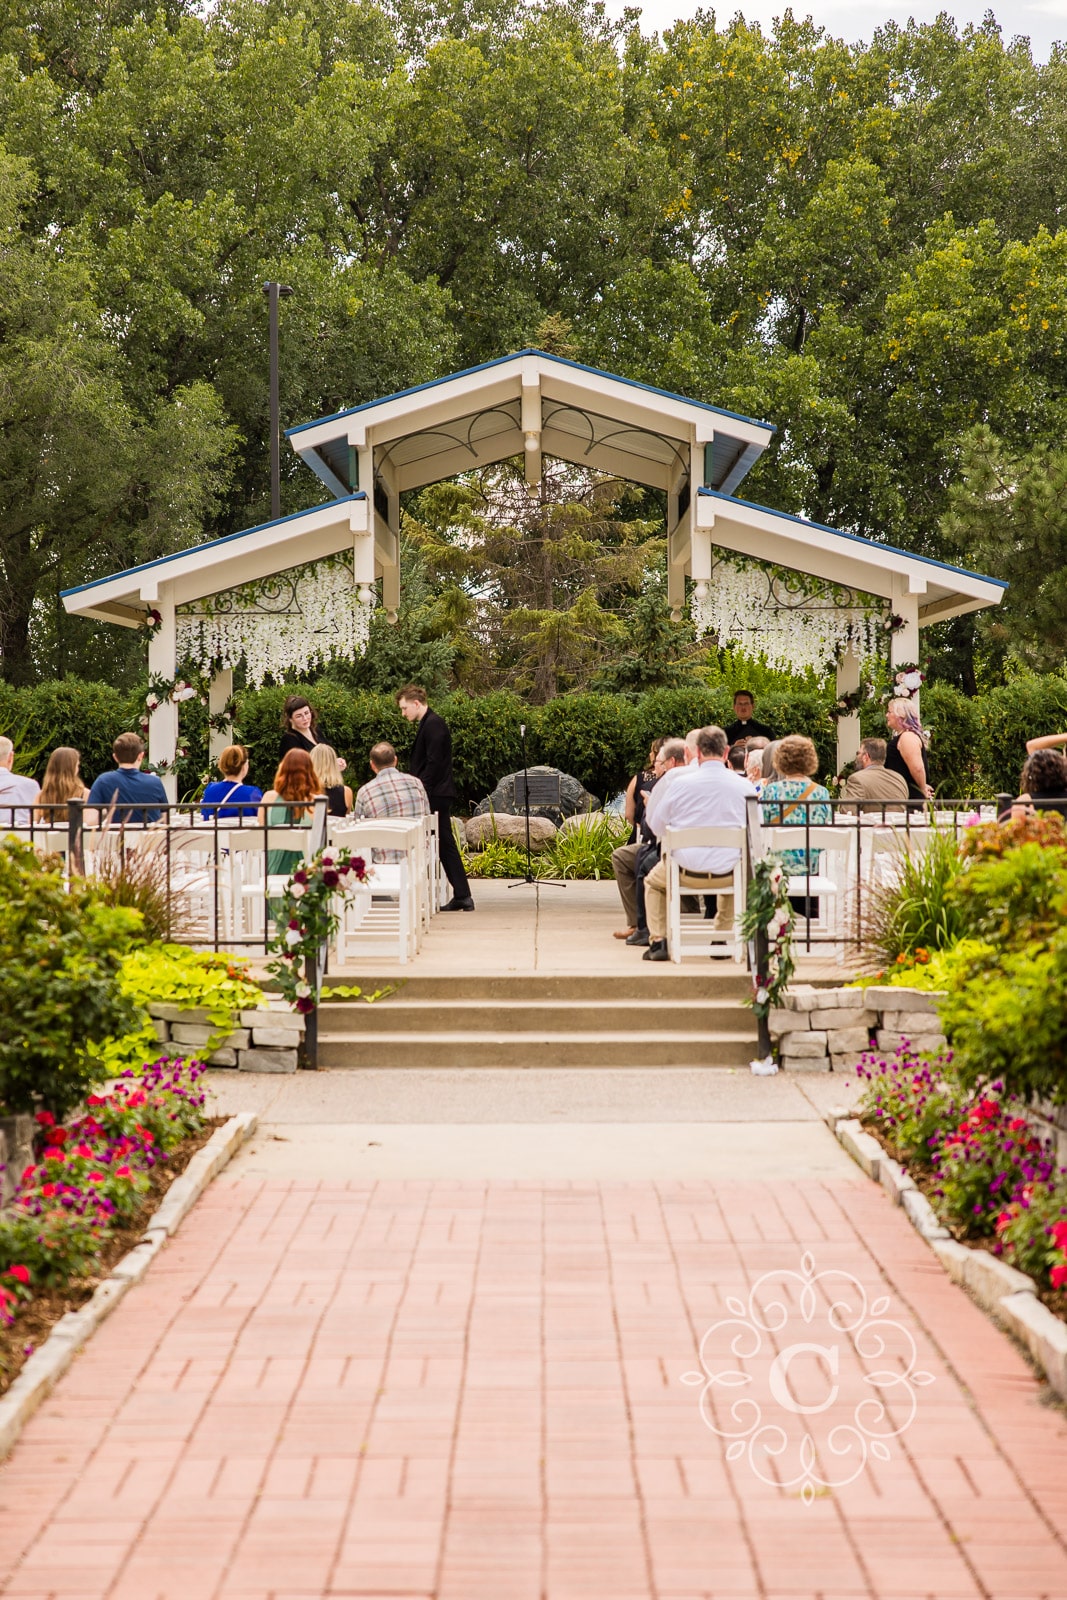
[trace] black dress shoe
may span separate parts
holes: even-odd
[[[669,961],[669,956],[666,939],[652,941],[644,953],[643,960],[650,961]]]
[[[447,912],[468,911],[475,911],[475,903],[472,897],[459,898],[454,896],[442,909]]]
[[[637,929],[626,938],[625,943],[630,946],[648,947],[651,938],[646,930]]]

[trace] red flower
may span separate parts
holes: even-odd
[[[1050,1275],[1052,1286],[1056,1288],[1062,1288],[1067,1287],[1067,1264],[1052,1267]]]
[[[57,1126],[50,1129],[47,1135],[47,1143],[51,1146],[59,1146],[64,1145],[68,1137],[68,1131],[65,1127]]]
[[[97,1185],[102,1184],[105,1180],[104,1175],[98,1172],[93,1172],[88,1175],[88,1182]]]
[[[1067,1252],[1067,1221],[1063,1221],[1052,1225],[1051,1230],[1051,1235],[1057,1247],[1062,1251]]]
[[[25,1265],[17,1264],[12,1266],[8,1269],[9,1275],[24,1286],[28,1286],[30,1282],[30,1271]]]
[[[74,1147],[73,1154],[82,1159],[93,1159],[93,1152],[90,1146],[83,1142]]]
[[[41,1127],[51,1127],[55,1125],[55,1116],[50,1112],[41,1110],[35,1114],[35,1119]]]
[[[131,1170],[128,1165],[124,1165],[115,1169],[115,1174],[117,1177],[127,1179],[131,1177]]]
[[[47,1183],[41,1186],[41,1193],[44,1197],[49,1198],[53,1197],[56,1193],[56,1186],[51,1183]]]
[[[93,1095],[89,1095],[86,1100],[87,1106],[91,1107],[103,1105],[108,1103],[108,1097]]]
[[[29,1165],[23,1172],[19,1183],[24,1185],[30,1182],[34,1175],[36,1170],[35,1166]]]
[[[66,1156],[64,1151],[57,1147],[49,1147],[44,1153],[44,1161],[63,1163],[61,1162],[65,1162]]]
[[[147,1097],[143,1090],[138,1090],[129,1096],[127,1103],[130,1108],[136,1108],[146,1103]]]

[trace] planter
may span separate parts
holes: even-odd
[[[298,1053],[305,1031],[305,1018],[279,1000],[257,1009],[241,1011],[238,1020],[239,1026],[219,1040],[213,1053],[204,1058],[211,1067],[246,1071],[287,1073],[296,1072]],[[208,1012],[201,1008],[184,1009],[173,1004],[151,1003],[147,1007],[161,1042],[174,1044],[178,1053],[189,1053],[219,1037],[219,1029],[211,1024]]]
[[[769,1012],[770,1031],[783,1069],[806,1071],[851,1071],[865,1052],[872,1048],[893,1052],[905,1038],[917,1052],[937,1053],[946,1049],[946,1039],[940,1028],[936,1004],[941,995],[929,991],[893,986],[848,987],[820,989],[807,985],[794,985],[782,996],[782,1005]]]

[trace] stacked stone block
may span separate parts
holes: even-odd
[[[906,1037],[915,1050],[935,1052],[944,1048],[946,1041],[939,1028],[936,1006],[938,995],[925,991],[887,986],[818,989],[801,983],[787,990],[781,1006],[770,1011],[769,1027],[783,1069],[798,1071],[851,1071],[862,1054],[872,1047],[892,1053]]]
[[[264,1007],[240,1012],[240,1026],[221,1039],[207,1061],[213,1067],[250,1071],[287,1073],[296,1071],[298,1052],[304,1033],[304,1018],[282,1002],[268,1002]],[[176,1005],[152,1002],[148,1008],[160,1041],[174,1046],[174,1054],[194,1054],[216,1038],[218,1029],[211,1024],[208,1012],[201,1008],[184,1009]]]

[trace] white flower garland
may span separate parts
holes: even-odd
[[[769,666],[799,672],[809,669],[824,673],[845,650],[855,650],[863,661],[877,659],[885,625],[878,604],[837,606],[829,603],[835,587],[797,574],[789,576],[790,592],[799,597],[796,606],[777,605],[768,586],[768,570],[761,565],[720,560],[714,565],[712,582],[695,584],[691,601],[691,613],[698,637],[713,631],[721,643],[738,646],[753,656],[763,656]]]
[[[179,609],[177,620],[177,659],[197,665],[204,672],[233,667],[244,659],[248,683],[260,687],[266,676],[291,671],[305,673],[331,656],[352,660],[365,653],[376,596],[372,587],[356,585],[350,561],[344,557],[331,557],[277,575],[260,583],[245,585]]]

